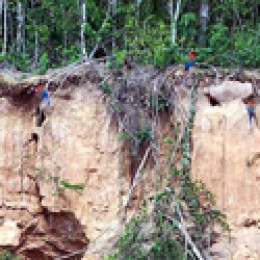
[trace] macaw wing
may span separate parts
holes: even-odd
[[[185,69],[187,72],[190,68],[195,62],[194,58],[193,60],[190,60],[185,63]]]

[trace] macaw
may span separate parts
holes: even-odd
[[[257,120],[256,119],[255,110],[256,104],[252,101],[249,100],[245,101],[248,114],[249,118],[249,123],[251,127],[253,124],[253,119]]]
[[[39,85],[37,88],[37,92],[40,94],[40,98],[47,103],[48,107],[52,106],[51,105],[51,102],[50,101],[48,89],[42,85]]]
[[[194,65],[196,56],[197,56],[197,53],[195,52],[191,52],[189,55],[189,60],[185,62],[185,71],[189,71],[192,66]]]

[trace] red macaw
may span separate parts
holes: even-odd
[[[197,53],[193,51],[189,54],[189,59],[190,60],[186,61],[185,66],[185,71],[189,71],[192,66],[193,64],[194,66],[196,55],[197,57]]]
[[[39,94],[40,92],[40,96],[42,100],[46,101],[49,107],[51,106],[49,95],[48,89],[44,86],[42,85],[37,86],[37,89],[36,89]]]

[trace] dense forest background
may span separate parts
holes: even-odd
[[[126,56],[130,56],[138,62],[145,64],[153,64],[161,68],[171,63],[181,63],[186,57],[188,50],[197,50],[199,54],[198,61],[224,66],[239,66],[256,67],[260,65],[260,20],[259,16],[260,4],[259,0],[159,0],[43,0],[0,0],[0,47],[2,51],[0,55],[1,67],[7,66],[26,71],[36,71],[43,74],[47,69],[66,65],[84,57],[89,58],[107,56],[112,65],[120,65]]]

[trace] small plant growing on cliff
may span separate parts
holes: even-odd
[[[170,101],[163,92],[159,92],[157,97],[157,101],[156,102],[154,101],[152,96],[149,96],[148,100],[147,101],[148,104],[150,108],[156,110],[160,112],[165,110],[166,109],[170,107]]]
[[[85,186],[83,183],[73,184],[65,180],[61,180],[60,183],[61,187],[67,189],[73,190],[80,193],[84,190]]]
[[[150,139],[151,135],[151,131],[150,127],[146,127],[139,129],[137,132],[137,138],[140,143],[141,143],[145,141]]]
[[[13,254],[7,251],[0,251],[0,260],[19,260],[19,258],[12,255]]]
[[[172,140],[174,139],[168,136],[167,136],[163,138],[163,142],[168,144],[172,144],[174,141]]]
[[[66,189],[72,190],[78,192],[76,193],[82,194],[83,191],[85,187],[85,184],[81,183],[77,183],[75,184],[68,182],[70,181],[65,180],[61,180],[59,176],[55,175],[57,176],[54,176],[50,177],[54,182],[56,186],[57,193],[54,194],[57,195],[58,195]]]
[[[130,135],[127,133],[124,132],[119,134],[117,139],[119,140],[117,141],[123,141],[130,138]]]
[[[105,83],[105,82],[101,84],[101,87],[103,90],[107,95],[111,95],[112,91],[110,87]]]

